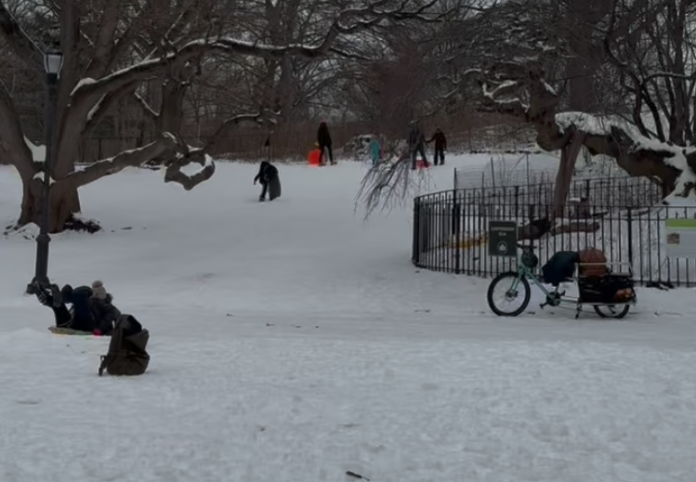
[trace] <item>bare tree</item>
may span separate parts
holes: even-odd
[[[81,170],[75,170],[81,142],[122,99],[135,95],[144,82],[160,78],[165,82],[163,93],[179,100],[199,63],[215,53],[232,58],[247,57],[279,59],[295,56],[319,58],[333,52],[342,36],[359,34],[385,22],[424,17],[437,0],[426,2],[414,0],[375,0],[356,7],[352,1],[327,2],[320,20],[308,35],[274,43],[260,41],[247,30],[235,31],[233,22],[217,22],[230,5],[245,7],[246,3],[228,2],[224,0],[193,0],[132,2],[127,0],[100,0],[88,6],[76,0],[54,0],[43,6],[49,19],[55,19],[60,24],[60,44],[65,58],[58,86],[54,136],[51,143],[53,158],[49,231],[62,231],[73,214],[80,211],[78,192],[80,187],[130,166],[136,166],[155,159],[165,159],[165,182],[176,182],[189,190],[214,175],[215,166],[208,154],[225,129],[244,121],[261,119],[266,113],[257,111],[239,113],[223,121],[208,143],[203,147],[191,148],[185,144],[177,129],[180,125],[179,111],[163,104],[159,112],[158,135],[154,141],[141,147],[92,164]],[[41,165],[33,162],[13,98],[4,86],[0,90],[0,154],[18,169],[25,189],[18,225],[39,221],[41,205]],[[4,1],[0,1],[0,36],[18,59],[34,72],[42,73],[42,48],[7,7]],[[197,174],[189,176],[180,171],[182,167],[193,162],[202,165]],[[190,32],[200,32],[200,37],[191,40]],[[143,32],[154,31],[149,37]],[[313,14],[302,10],[302,15]]]
[[[547,150],[566,149],[578,135],[593,155],[600,154],[615,158],[618,164],[631,175],[648,177],[662,185],[664,196],[693,197],[695,156],[691,148],[694,138],[694,94],[696,79],[692,23],[696,12],[696,5],[687,0],[668,2],[653,0],[626,1],[613,0],[604,20],[603,45],[607,61],[618,73],[620,91],[630,101],[625,112],[608,112],[603,116],[559,112],[560,94],[548,85],[545,71],[538,56],[526,66],[513,62],[501,62],[489,69],[472,72],[483,88],[483,100],[488,107],[517,116],[533,124],[537,130],[539,144]]]
[[[430,55],[430,46],[424,32],[405,27],[392,30],[381,41],[381,56],[367,60],[360,60],[352,62],[341,84],[340,99],[360,119],[369,124],[371,128],[389,136],[403,137],[408,129],[408,122],[412,119],[420,119],[432,114],[431,96],[435,70],[432,65],[434,60]]]
[[[556,186],[554,216],[560,216],[565,201],[576,154],[583,145],[592,155],[603,155],[611,158],[630,175],[646,177],[661,185],[666,202],[696,196],[696,151],[693,147],[696,130],[696,55],[693,26],[696,18],[696,4],[689,0],[612,0],[593,26],[593,41],[600,35],[604,70],[617,80],[610,86],[594,83],[592,90],[606,90],[624,101],[605,110],[596,105],[594,112],[567,111],[566,82],[559,74],[559,66],[576,55],[567,36],[547,26],[568,21],[567,12],[552,3],[539,0],[512,0],[477,14],[476,20],[453,48],[453,62],[459,66],[448,79],[453,87],[450,97],[470,97],[474,84],[478,108],[485,111],[501,113],[529,124],[536,130],[538,144],[547,151],[561,151],[562,155]]]

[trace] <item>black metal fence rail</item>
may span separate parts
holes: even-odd
[[[492,220],[515,220],[520,228],[520,236],[527,239],[524,244],[534,244],[542,264],[556,251],[598,248],[604,252],[609,262],[631,264],[636,282],[643,284],[660,282],[681,286],[696,286],[696,259],[675,258],[668,255],[666,219],[696,219],[696,207],[656,207],[647,193],[642,199],[636,195],[630,202],[569,204],[565,206],[563,218],[558,218],[551,233],[536,239],[532,239],[538,220],[549,219],[554,208],[551,204],[529,203],[528,198],[514,195],[514,188],[508,188],[509,194],[492,196],[480,189],[446,191],[417,197],[414,202],[412,262],[417,266],[425,269],[485,277],[494,276],[503,271],[515,268],[516,260],[489,256],[487,241],[488,222]],[[693,234],[696,253],[696,229]],[[622,188],[615,185],[611,189]]]
[[[659,186],[645,178],[621,177],[598,178],[575,180],[571,182],[568,195],[569,206],[579,202],[585,202],[592,205],[602,205],[620,207],[631,207],[654,206],[661,200],[661,192]],[[544,182],[515,186],[481,187],[460,189],[456,191],[467,191],[472,198],[480,199],[484,203],[494,206],[501,204],[550,205],[554,203],[554,182]]]

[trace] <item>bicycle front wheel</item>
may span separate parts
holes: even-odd
[[[530,302],[531,294],[531,289],[528,280],[516,272],[504,272],[494,278],[488,288],[487,299],[490,308],[496,315],[501,316],[515,317],[524,312]]]

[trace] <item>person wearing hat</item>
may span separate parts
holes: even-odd
[[[110,335],[113,329],[114,323],[121,313],[112,303],[113,297],[105,288],[103,282],[98,280],[93,282],[91,286],[81,286],[74,288],[67,283],[61,290],[55,284],[45,287],[35,287],[36,296],[43,305],[52,308],[55,316],[56,327],[71,329],[77,331],[88,332],[100,335]],[[69,309],[66,304],[72,305]]]

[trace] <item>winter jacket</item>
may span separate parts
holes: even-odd
[[[317,141],[320,147],[323,146],[332,146],[332,140],[326,123],[322,122],[318,128],[317,137]]]
[[[72,291],[63,301],[72,305],[69,311],[72,318],[66,327],[81,331],[87,331],[91,332],[97,329],[104,335],[110,335],[116,320],[121,314],[119,310],[112,304],[113,298],[109,293],[103,300],[92,296],[92,289],[87,286],[82,286],[72,290]]]
[[[131,315],[121,315],[116,322],[110,343],[107,355],[103,356],[99,371],[100,377],[105,369],[109,375],[126,376],[142,375],[146,371],[150,361],[150,357],[146,350],[149,339],[149,332],[143,329],[141,324]]]
[[[121,313],[112,303],[113,298],[109,293],[105,299],[101,299],[93,297],[89,299],[90,308],[96,328],[100,330],[103,335],[109,335],[113,332],[113,327],[117,320],[121,315]]]
[[[572,277],[575,271],[575,265],[579,260],[579,256],[577,252],[567,251],[561,251],[554,254],[542,268],[542,273],[544,282],[551,285],[556,286],[563,282],[567,279]]]
[[[370,147],[369,145],[371,157],[373,163],[376,164],[380,161],[381,157],[381,147],[380,143],[377,139],[373,139],[370,143]]]
[[[427,141],[428,143],[435,142],[435,149],[443,151],[447,149],[447,143],[446,138],[443,132],[438,129],[434,134],[431,139]]]
[[[267,161],[261,161],[260,168],[258,173],[254,179],[254,183],[259,182],[266,184],[270,182],[278,177],[278,173],[277,168]]]
[[[409,134],[408,140],[409,150],[413,151],[423,146],[425,142],[424,136],[417,126],[413,127]]]

